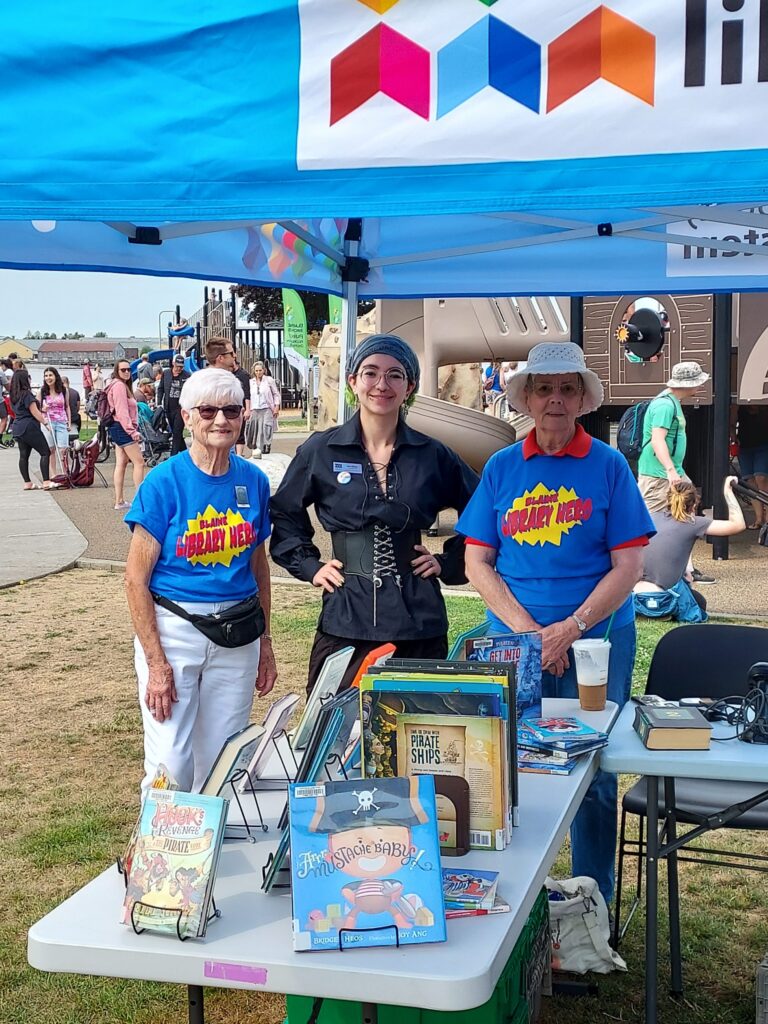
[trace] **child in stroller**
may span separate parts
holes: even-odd
[[[138,427],[142,440],[141,444],[145,461],[148,467],[152,467],[169,457],[172,444],[172,436],[163,408],[156,408],[150,418],[140,417]]]

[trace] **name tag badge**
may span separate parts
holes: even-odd
[[[236,503],[238,508],[250,508],[250,503],[249,501],[247,487],[242,485],[236,485],[235,488]]]
[[[338,462],[333,462],[333,472],[337,473],[362,474],[363,470],[362,464]]]

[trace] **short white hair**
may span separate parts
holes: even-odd
[[[244,401],[244,394],[241,384],[231,371],[211,367],[195,371],[182,387],[179,401],[181,408],[189,412],[197,406],[206,404],[217,405],[235,404],[242,406]]]

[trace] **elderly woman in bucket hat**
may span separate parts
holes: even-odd
[[[463,539],[455,536],[446,541],[442,554],[432,554],[421,542],[422,532],[430,527],[439,512],[449,507],[462,512],[477,484],[477,476],[450,448],[407,426],[404,414],[418,387],[420,374],[417,356],[403,340],[393,335],[374,335],[354,348],[347,365],[347,385],[357,411],[347,423],[316,434],[300,447],[270,505],[273,527],[270,551],[273,560],[296,577],[323,589],[323,608],[310,657],[308,689],[313,687],[327,656],[350,644],[355,651],[340,685],[348,687],[367,652],[388,641],[395,644],[400,657],[443,658],[447,655],[447,616],[438,581],[453,584],[465,583]],[[333,556],[324,563],[313,540],[314,531],[307,509],[312,505],[321,524],[331,535]]]
[[[670,485],[684,481],[691,482],[682,469],[687,447],[686,422],[681,403],[695,400],[698,390],[709,380],[709,376],[696,361],[684,361],[673,366],[666,388],[649,403],[643,422],[643,446],[638,463],[638,485],[648,508],[651,513],[665,511],[667,504],[667,496]]]
[[[627,462],[619,452],[587,434],[576,418],[600,407],[604,392],[597,375],[586,367],[582,350],[571,342],[537,345],[531,350],[526,367],[512,377],[507,390],[510,406],[533,417],[535,427],[525,440],[496,453],[486,465],[479,486],[456,526],[467,537],[466,562],[468,577],[486,602],[491,633],[537,631],[542,635],[543,695],[547,697],[577,697],[577,686],[570,646],[579,637],[603,637],[613,614],[607,697],[620,705],[628,701],[635,653],[635,629],[631,589],[642,574],[642,548],[655,531]],[[607,902],[613,897],[617,778],[598,772],[572,827],[573,873],[595,877]]]

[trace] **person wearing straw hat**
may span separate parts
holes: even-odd
[[[494,454],[485,466],[479,486],[460,518],[456,530],[466,536],[466,574],[486,603],[490,633],[538,631],[542,638],[542,692],[545,697],[577,697],[577,685],[570,645],[579,637],[603,637],[610,628],[608,698],[622,706],[629,698],[636,643],[632,589],[642,574],[643,548],[655,530],[627,462],[619,452],[587,434],[576,418],[599,408],[604,390],[597,375],[586,367],[583,351],[573,342],[540,344],[531,349],[526,367],[513,375],[507,389],[510,407],[533,418],[535,427],[524,440]],[[573,874],[594,876],[607,903],[613,897],[617,787],[615,775],[598,772],[572,825]]]
[[[643,446],[638,462],[638,485],[650,512],[663,512],[667,506],[667,494],[671,484],[689,480],[683,469],[687,446],[686,431],[686,422],[681,402],[694,400],[698,391],[709,380],[709,376],[696,361],[685,361],[674,365],[664,390],[649,403],[643,422]]]

